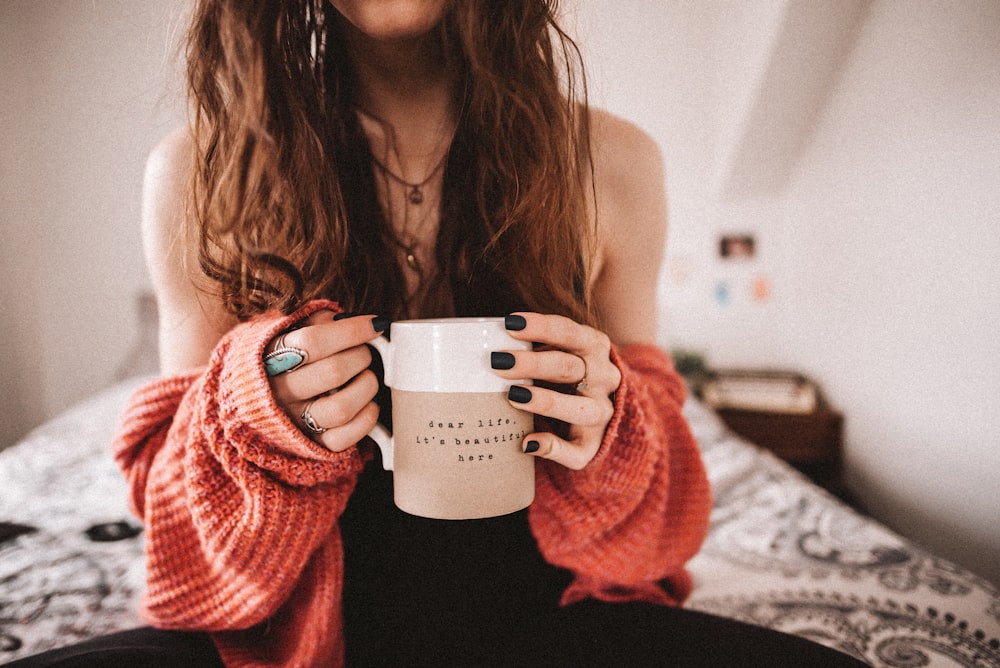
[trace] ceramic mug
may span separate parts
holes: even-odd
[[[535,493],[534,459],[521,450],[522,439],[533,430],[533,415],[512,406],[506,397],[511,384],[526,384],[526,380],[510,381],[495,375],[490,364],[490,352],[506,350],[531,350],[531,343],[516,340],[507,333],[503,318],[444,318],[392,322],[388,338],[380,337],[370,342],[382,358],[385,385],[391,390],[393,434],[378,424],[371,435],[382,450],[384,468],[394,472],[394,505],[409,514],[438,519],[469,519],[495,517],[520,510],[531,504]]]

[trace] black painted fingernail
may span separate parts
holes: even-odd
[[[508,394],[508,398],[512,401],[519,403],[528,403],[532,398],[532,394],[530,390],[524,387],[515,385],[510,387]]]
[[[377,332],[382,333],[390,327],[391,321],[388,317],[379,316],[372,319],[372,323],[373,329]]]
[[[506,330],[519,331],[525,329],[527,323],[524,317],[519,315],[506,315],[504,322]]]
[[[491,366],[493,369],[504,370],[510,370],[515,364],[515,358],[513,354],[505,352],[491,352]]]
[[[358,314],[351,312],[344,312],[334,315],[334,321],[337,321],[350,318],[355,316]]]
[[[539,450],[540,446],[539,442],[535,440],[530,440],[525,444],[524,451],[526,453],[533,453]]]

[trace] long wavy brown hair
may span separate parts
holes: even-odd
[[[227,309],[243,319],[272,308],[289,312],[308,299],[326,297],[338,300],[350,311],[407,316],[405,279],[397,262],[391,228],[377,198],[370,151],[356,115],[356,86],[337,26],[336,11],[327,0],[198,0],[186,47],[196,150],[191,206],[202,271],[216,282]],[[459,122],[445,169],[441,222],[436,248],[438,290],[451,304],[430,315],[495,315],[522,309],[564,314],[582,322],[593,322],[586,289],[594,232],[588,221],[586,200],[592,194],[585,82],[577,48],[556,23],[556,2],[541,0],[455,0],[438,31],[443,47],[460,72]]]

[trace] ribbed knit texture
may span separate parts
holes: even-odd
[[[341,310],[333,302],[315,301],[289,317],[271,313],[237,326],[219,342],[205,370],[154,381],[131,398],[112,448],[130,484],[132,508],[146,525],[147,590],[143,603],[143,617],[157,628],[209,630],[227,666],[340,666],[344,656],[341,606],[343,549],[337,523],[364,464],[356,447],[334,454],[304,436],[272,399],[260,359],[266,343],[282,330],[319,309]],[[698,450],[680,413],[685,390],[667,355],[652,346],[632,346],[612,353],[623,374],[612,421],[596,458],[579,473],[540,459],[536,498],[529,511],[531,526],[544,558],[577,574],[563,598],[565,604],[585,597],[680,604],[692,588],[683,564],[697,552],[707,530],[710,493]]]
[[[667,354],[653,345],[637,344],[612,352],[612,360],[622,372],[622,382],[615,396],[615,411],[597,455],[582,471],[574,471],[546,460],[539,460],[535,501],[529,510],[529,519],[543,556],[551,563],[571,570],[577,576],[562,598],[563,605],[590,597],[608,601],[635,601],[679,605],[689,596],[693,584],[683,565],[696,554],[708,530],[711,494],[700,452],[681,412],[687,389]]]

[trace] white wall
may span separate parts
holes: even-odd
[[[663,0],[574,0],[572,7],[588,61],[594,100],[648,129],[665,149],[672,219],[670,269],[664,277],[664,343],[704,350],[714,364],[784,364],[813,373],[846,416],[849,479],[878,518],[1000,583],[999,396],[1000,352],[994,331],[1000,323],[999,221],[1000,110],[1000,4],[989,0],[874,0],[835,72],[827,72],[800,142],[781,142],[777,154],[744,141],[749,133],[779,131],[749,112],[772,98],[768,68],[789,56],[789,15],[801,16],[802,0],[684,2]],[[0,344],[0,447],[73,402],[110,383],[136,336],[133,298],[148,286],[139,248],[138,218],[142,163],[153,143],[183,116],[170,57],[183,3],[165,0],[38,3],[30,0],[0,1]],[[757,235],[760,253],[751,265],[726,266],[713,255],[719,232],[749,230]],[[773,291],[765,302],[749,299],[743,289],[758,274],[770,280]],[[773,178],[773,187],[743,189],[758,168]],[[734,288],[726,306],[714,299],[720,280]]]
[[[664,343],[701,351],[716,365],[782,365],[806,371],[820,380],[833,404],[845,413],[848,480],[874,515],[917,541],[1000,583],[1000,335],[1000,98],[1000,3],[984,0],[902,2],[881,0],[810,5],[800,0],[685,2],[621,2],[581,0],[573,4],[592,67],[596,100],[645,127],[664,147],[672,208],[669,265],[664,277]],[[758,239],[758,255],[753,262],[733,265],[714,257],[718,235],[730,231],[751,231]],[[796,99],[805,120],[788,142],[788,99]],[[758,303],[745,292],[756,276],[766,277],[773,290]],[[729,302],[720,305],[714,290],[724,281],[731,289]],[[813,52],[818,40],[826,40],[827,65]],[[825,14],[818,27],[807,25],[819,13]],[[843,32],[830,42],[830,30]]]
[[[182,119],[183,99],[176,95],[172,45],[181,4],[167,0],[62,2],[0,1],[0,224],[0,362],[4,377],[0,387],[0,448],[11,443],[31,427],[110,382],[136,336],[134,296],[147,287],[138,226],[142,170],[145,157],[158,138]]]
[[[873,512],[909,535],[1000,582],[1000,291],[1000,2],[921,2],[921,12],[904,3],[876,2],[788,196],[797,253],[820,261],[797,265],[791,311],[800,315],[790,343],[799,364],[815,371],[847,411],[848,459],[853,482]]]

